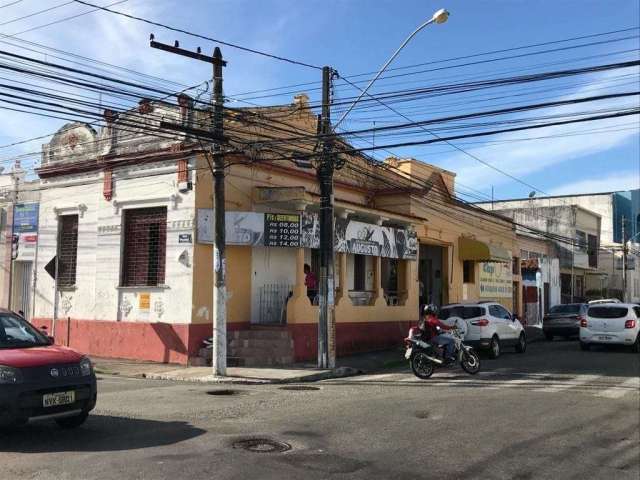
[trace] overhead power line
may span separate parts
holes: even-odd
[[[227,42],[179,28],[122,12],[90,3],[83,0],[73,0],[77,3],[96,8],[110,13],[119,15],[134,20],[138,21],[190,36],[206,40],[233,48],[285,62],[310,68],[321,70],[322,67],[299,61],[277,55]]]

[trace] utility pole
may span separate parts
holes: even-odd
[[[214,375],[226,375],[227,358],[226,317],[226,259],[225,252],[226,248],[225,227],[225,177],[224,156],[220,142],[216,142],[213,147],[214,167],[214,230],[215,234],[213,264],[214,275],[213,304],[214,312],[213,317],[213,337],[214,353],[212,360]],[[220,48],[216,47],[213,54],[214,61],[213,115],[213,135],[223,137],[223,104],[222,73],[223,61]]]
[[[213,224],[214,232],[213,259],[213,353],[212,358],[213,374],[217,376],[225,376],[227,363],[226,312],[226,270],[225,247],[226,243],[225,232],[225,191],[224,187],[225,177],[224,154],[222,147],[224,141],[223,98],[223,72],[222,68],[226,65],[219,47],[215,47],[213,57],[203,55],[200,50],[193,52],[179,48],[178,42],[173,46],[155,42],[152,34],[150,43],[151,47],[213,64],[213,79],[214,83],[212,99],[213,119],[211,131],[197,129],[161,122],[159,127],[193,134],[201,138],[205,138],[213,142],[213,178],[214,200],[213,204],[214,214]]]
[[[333,177],[335,166],[333,150],[333,137],[331,133],[330,112],[330,94],[333,71],[330,67],[324,66],[322,73],[322,110],[320,118],[320,130],[322,141],[322,149],[321,156],[317,169],[317,175],[320,187],[320,254],[319,297],[318,344],[318,368],[334,368],[336,355],[335,348],[334,284],[334,236],[333,232],[334,210]]]
[[[622,221],[621,230],[622,240],[623,246],[622,269],[623,291],[622,300],[623,302],[627,300],[627,253],[628,255],[627,243],[625,233],[625,228],[626,218],[623,214],[621,221]]]

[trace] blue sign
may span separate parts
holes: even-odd
[[[14,208],[13,225],[13,232],[17,234],[21,233],[38,232],[38,226],[39,204],[35,203],[27,203],[23,204],[16,204]]]

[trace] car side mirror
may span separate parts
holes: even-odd
[[[518,321],[518,316],[514,314],[511,319],[515,322],[517,319]]]
[[[49,335],[47,335],[47,338],[52,345],[55,343],[55,338]]]

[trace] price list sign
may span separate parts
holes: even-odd
[[[300,215],[294,214],[275,214],[265,213],[265,223],[264,232],[265,246],[284,247],[300,247],[300,232],[301,224],[300,219]]]

